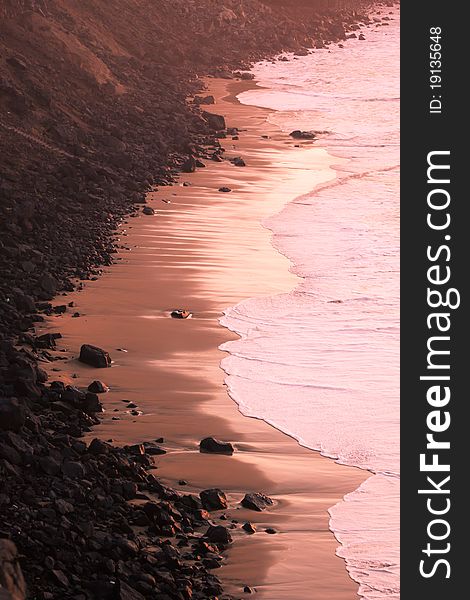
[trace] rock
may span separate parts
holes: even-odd
[[[106,368],[111,366],[111,359],[108,353],[104,350],[98,347],[87,344],[81,345],[79,360],[84,363],[97,368]]]
[[[204,97],[196,96],[194,98],[194,103],[198,105],[210,105],[215,104],[215,99],[213,95],[209,95]]]
[[[90,443],[88,447],[88,450],[91,454],[98,455],[108,454],[111,448],[111,446],[105,442],[95,437]]]
[[[51,572],[55,579],[57,583],[61,586],[65,588],[69,588],[70,584],[69,580],[63,571],[58,569],[52,569]]]
[[[133,588],[123,581],[118,581],[118,586],[117,595],[113,596],[116,600],[145,600],[145,596],[144,596],[139,592]]]
[[[221,156],[218,153],[214,152],[211,157],[211,160],[215,162],[223,162],[223,160]]]
[[[85,474],[85,470],[84,466],[80,463],[75,461],[65,461],[62,465],[61,470],[64,475],[72,479],[80,479],[84,478]]]
[[[48,334],[43,334],[34,338],[34,344],[36,348],[52,349],[56,349],[56,340],[62,337],[60,333],[46,333]]]
[[[89,384],[88,388],[87,388],[89,392],[96,394],[105,393],[109,391],[109,388],[103,382],[98,380],[94,380],[93,382]]]
[[[87,392],[84,400],[81,404],[80,407],[86,415],[92,416],[98,413],[103,412],[103,407],[96,393]]]
[[[58,288],[58,283],[56,279],[51,275],[46,273],[39,279],[38,284],[43,291],[50,297],[54,296]]]
[[[170,312],[170,314],[172,318],[181,319],[186,319],[190,317],[191,313],[188,311],[184,309],[176,309]]]
[[[26,586],[19,562],[18,553],[16,547],[13,542],[7,539],[0,539],[0,598],[7,600],[25,600],[26,596]]]
[[[143,213],[143,214],[151,216],[151,215],[155,215],[155,211],[152,207],[148,206],[145,206],[142,211]]]
[[[0,430],[5,431],[19,431],[25,423],[26,417],[25,409],[23,407],[16,398],[10,398],[0,397]]]
[[[53,457],[49,456],[44,456],[39,459],[39,465],[43,472],[51,476],[58,475],[61,469],[60,464]]]
[[[315,134],[312,132],[306,131],[296,130],[292,132],[291,131],[290,135],[292,138],[297,139],[312,140],[316,138]]]
[[[240,78],[243,80],[247,81],[248,80],[253,80],[255,79],[255,75],[252,73],[248,72],[244,72],[240,74]]]
[[[233,164],[238,167],[245,167],[246,165],[245,161],[240,157],[237,157],[232,160],[232,162]]]
[[[245,522],[242,527],[247,533],[252,534],[256,533],[256,527],[250,522]]]
[[[202,115],[207,122],[210,128],[216,131],[221,131],[226,129],[226,125],[225,118],[221,115],[216,114],[203,111]]]
[[[223,442],[216,439],[212,437],[208,437],[203,439],[200,443],[200,452],[217,454],[232,455],[234,451],[232,444],[228,442]]]
[[[361,33],[358,38],[358,39],[362,41],[366,39],[364,35],[364,34]]]
[[[249,586],[245,586],[243,590],[245,594],[251,594],[255,593],[255,590]]]
[[[205,537],[211,542],[218,544],[228,544],[232,542],[232,537],[229,531],[226,527],[222,526],[217,526],[211,525],[205,533]]]
[[[199,495],[201,499],[204,508],[209,511],[223,510],[227,508],[228,506],[227,500],[224,492],[218,488],[214,488],[201,491]]]
[[[221,187],[220,189],[219,187],[219,192],[222,192],[227,193],[232,191],[231,188],[227,187]]]
[[[205,163],[198,159],[196,159],[196,167],[200,168],[204,168],[206,167]]]
[[[149,455],[153,456],[166,454],[166,450],[165,450],[159,446],[156,445],[151,442],[144,442],[144,444],[145,452]]]
[[[181,171],[184,173],[192,173],[196,171],[196,161],[194,157],[190,156],[181,166]]]
[[[273,506],[274,502],[271,498],[261,493],[247,493],[241,502],[242,506],[248,509],[260,512],[264,510],[269,506]]]
[[[278,532],[273,528],[266,528],[265,531],[266,533],[271,534],[275,534]]]

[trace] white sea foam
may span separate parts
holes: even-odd
[[[349,161],[338,168],[337,179],[288,204],[282,212],[264,223],[274,232],[273,245],[292,260],[293,270],[300,278],[298,287],[289,294],[247,300],[227,310],[222,323],[242,337],[223,346],[230,354],[222,361],[230,393],[245,414],[260,417],[298,439],[300,443],[346,464],[370,470],[373,475],[359,488],[330,510],[331,527],[341,544],[337,554],[345,558],[350,575],[360,584],[360,594],[369,600],[399,598],[399,16],[396,10],[389,26],[368,28],[365,41],[347,40],[344,50],[336,47],[286,62],[260,63],[254,70],[261,87],[241,94],[241,102],[277,110],[270,118],[284,130],[303,129],[322,131],[320,145]]]

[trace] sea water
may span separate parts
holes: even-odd
[[[222,346],[229,353],[222,363],[229,392],[244,414],[261,418],[297,439],[303,445],[349,466],[369,470],[371,475],[359,489],[353,491],[330,510],[330,526],[340,543],[338,554],[345,559],[350,576],[359,583],[359,594],[368,599],[399,598],[399,12],[381,12],[391,19],[385,27],[374,24],[363,30],[367,40],[349,39],[342,48],[336,45],[290,61],[262,62],[253,69],[260,87],[240,94],[241,103],[274,109],[270,119],[286,132],[297,129],[318,131],[316,144],[328,149],[329,153],[342,158],[336,179],[287,204],[280,214],[274,215],[263,224],[273,231],[273,246],[289,258],[300,283],[290,293],[264,298],[249,299],[227,310],[221,322],[241,337]]]

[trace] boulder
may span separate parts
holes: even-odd
[[[24,407],[19,402],[17,398],[10,398],[0,397],[0,430],[5,431],[18,431],[25,423],[26,416]]]
[[[104,350],[98,347],[87,344],[81,345],[79,360],[84,363],[97,368],[106,368],[111,366],[111,359],[108,353]]]
[[[155,215],[155,211],[152,207],[148,206],[145,206],[142,211],[143,213],[144,214],[149,216],[154,215]]]
[[[238,167],[245,167],[246,165],[245,161],[240,157],[237,157],[232,160],[232,162],[233,164]]]
[[[274,501],[267,496],[263,494],[258,492],[259,493],[247,493],[241,502],[242,506],[248,509],[260,512],[264,510],[268,507],[274,505]]]
[[[224,186],[224,187],[219,188],[219,192],[227,193],[232,191],[231,188],[227,187]]]
[[[89,384],[88,388],[87,388],[89,392],[96,394],[105,393],[109,391],[109,388],[103,382],[98,380],[94,380],[93,382]]]
[[[253,534],[256,533],[256,527],[250,522],[245,522],[241,528],[249,534]]]
[[[234,451],[234,449],[231,443],[218,440],[212,437],[208,437],[203,439],[200,443],[200,452],[217,454],[232,455]]]
[[[290,133],[290,136],[295,139],[297,139],[312,140],[316,138],[315,134],[313,132],[297,130],[294,130],[294,131]]]
[[[226,509],[228,505],[225,493],[221,490],[217,488],[202,490],[199,495],[203,506],[206,510],[211,511],[222,510]]]
[[[226,527],[222,526],[217,526],[211,525],[206,532],[205,536],[210,542],[218,544],[228,544],[232,542],[232,537],[229,531]]]
[[[221,131],[226,129],[226,125],[225,118],[221,115],[216,114],[203,111],[203,117],[207,122],[210,128],[216,131]]]
[[[191,155],[181,166],[181,171],[184,173],[192,173],[196,171],[196,166],[197,166],[195,158]]]
[[[198,105],[210,105],[215,104],[215,100],[214,96],[210,95],[204,97],[198,96],[197,95],[194,99],[194,103]]]
[[[170,312],[171,316],[171,317],[177,319],[185,319],[190,318],[191,314],[188,310],[182,309],[176,309]]]

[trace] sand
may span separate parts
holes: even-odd
[[[168,454],[156,460],[156,475],[186,493],[216,486],[224,489],[230,501],[229,518],[257,523],[258,532],[252,536],[239,529],[233,530],[234,541],[223,567],[215,572],[225,582],[228,591],[242,597],[245,584],[257,589],[257,597],[269,600],[356,599],[358,586],[349,578],[343,561],[334,554],[338,544],[328,527],[328,508],[359,486],[367,475],[359,470],[336,465],[259,420],[242,416],[223,385],[224,374],[218,365],[224,355],[217,347],[235,336],[217,322],[224,309],[246,298],[290,291],[299,281],[289,270],[289,262],[270,245],[271,232],[260,225],[262,219],[279,211],[288,201],[310,191],[316,184],[334,177],[333,162],[339,162],[311,142],[296,142],[267,121],[268,110],[240,105],[235,96],[256,83],[208,80],[208,92],[216,96],[216,104],[207,109],[225,115],[228,126],[240,128],[240,140],[222,140],[228,156],[243,156],[247,167],[206,161],[206,167],[181,177],[179,184],[149,194],[148,202],[158,213],[154,216],[139,215],[122,224],[119,233],[122,247],[115,263],[96,281],[86,282],[84,291],[71,293],[56,302],[73,301],[81,316],[73,319],[70,314],[51,317],[38,332],[58,330],[63,334],[58,355],[65,359],[49,367],[50,377],[85,387],[94,379],[102,379],[112,388],[102,399],[107,410],[94,434],[122,445],[163,437]],[[97,371],[76,361],[81,343],[92,343],[108,350],[114,361],[111,369]],[[237,450],[233,457],[199,454],[198,441],[209,435],[233,442]],[[260,514],[240,508],[238,504],[246,491],[261,491],[276,499],[275,507]],[[169,319],[170,309],[187,307],[195,315],[190,320]],[[133,417],[123,400],[134,402],[142,414]],[[220,186],[232,187],[230,194],[217,191]],[[266,534],[265,527],[275,527],[277,535]],[[178,486],[183,478],[189,485]]]

